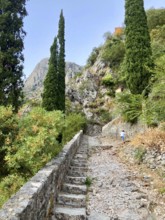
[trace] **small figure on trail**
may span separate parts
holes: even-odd
[[[123,129],[120,134],[120,136],[123,142],[124,142],[125,138],[125,131]]]

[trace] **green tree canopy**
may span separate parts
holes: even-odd
[[[42,103],[43,107],[47,110],[49,111],[58,110],[65,112],[65,42],[64,35],[65,23],[64,19],[62,10],[60,16],[59,25],[58,36],[56,37],[55,38],[52,46],[50,50],[51,54],[49,61],[49,65],[48,72],[45,79],[44,84],[44,89],[42,97],[43,98]]]
[[[155,9],[156,8],[152,8],[146,11],[147,17],[147,21],[149,30],[151,31],[151,30],[161,26],[165,25],[165,8]]]
[[[101,58],[104,62],[108,63],[111,68],[114,69],[118,68],[123,60],[125,53],[125,46],[122,37],[113,36],[109,37],[107,38],[105,43],[102,49]]]
[[[44,83],[43,100],[42,104],[44,108],[48,111],[52,111],[56,109],[59,109],[58,102],[58,92],[59,94],[58,87],[58,50],[57,37],[55,37],[53,45],[52,45],[50,50],[51,54],[51,56],[49,60],[49,67],[48,72],[44,81]]]
[[[144,5],[143,0],[126,0],[125,3],[125,26],[126,24],[125,31],[126,38],[125,42],[126,52],[125,59],[127,84],[132,94],[141,94],[146,87],[148,86],[151,75],[150,68],[153,68],[152,55],[150,43],[150,38],[147,24],[147,20],[144,8]]]
[[[27,14],[25,6],[26,0],[12,1],[14,0],[1,0],[0,3],[0,105],[13,105],[13,110],[17,112],[22,100],[22,92],[23,82],[22,78],[23,74],[23,64],[24,58],[22,52],[24,47],[23,40],[25,35],[25,31],[23,29],[23,19]]]
[[[59,43],[59,50],[58,67],[58,81],[59,97],[58,96],[59,102],[58,101],[59,106],[59,110],[65,112],[65,22],[63,14],[63,11],[61,11],[59,23],[58,35]]]

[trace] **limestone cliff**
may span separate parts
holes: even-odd
[[[81,111],[86,115],[87,119],[103,124],[111,119],[111,115],[112,105],[112,98],[108,94],[108,87],[105,87],[102,83],[102,78],[106,75],[112,74],[111,69],[103,62],[98,58],[92,67],[87,68],[83,68],[75,63],[66,62],[66,95],[70,103],[71,108],[74,109],[78,108]],[[31,74],[26,80],[24,89],[26,97],[32,99],[34,98],[41,99],[41,95],[43,88],[43,82],[47,72],[48,68],[48,59],[46,58],[39,62],[36,66],[34,70]]]
[[[43,83],[48,70],[48,63],[49,59],[48,58],[44,58],[38,63],[30,75],[26,80],[24,86],[25,97],[32,99],[33,98],[41,98],[41,94],[43,89]],[[66,83],[77,74],[82,71],[82,67],[74,63],[70,62],[66,62]]]

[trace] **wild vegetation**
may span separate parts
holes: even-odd
[[[25,1],[19,2],[16,8],[11,1],[7,0],[8,4],[3,0],[0,5],[4,13],[0,14],[1,18],[8,14],[10,5],[10,13],[15,13],[15,22],[13,22],[13,30],[20,33],[20,38],[15,41],[14,34],[11,38],[11,55],[6,50],[6,45],[1,42],[6,42],[7,36],[11,29],[7,26],[5,18],[0,20],[5,31],[1,31],[0,40],[1,49],[0,52],[0,106],[0,147],[0,206],[27,181],[32,176],[51,159],[59,153],[65,143],[71,139],[75,133],[84,128],[86,124],[86,120],[84,116],[81,112],[82,106],[72,107],[71,101],[67,98],[65,101],[65,45],[64,32],[65,24],[62,11],[59,22],[59,31],[57,37],[55,37],[51,50],[51,56],[49,60],[49,69],[44,84],[44,88],[42,106],[38,103],[31,103],[29,112],[21,114],[14,114],[19,110],[22,97],[22,68],[23,57],[22,53],[24,32],[22,28],[22,19],[26,16]],[[165,9],[150,9],[145,13],[142,0],[126,0],[126,17],[125,22],[126,26],[121,33],[113,34],[109,33],[105,35],[105,42],[102,46],[94,48],[87,61],[86,68],[90,68],[98,59],[112,70],[104,74],[100,79],[101,81],[100,86],[104,86],[110,90],[105,94],[98,94],[98,96],[110,96],[113,100],[108,104],[110,109],[114,103],[118,113],[126,122],[135,123],[142,121],[150,127],[157,127],[164,124],[165,118],[165,70],[164,66],[165,60],[165,21]],[[102,124],[110,121],[112,117],[111,113],[103,108],[97,108],[103,105],[102,97],[97,97],[97,101],[90,103],[89,107],[100,117]],[[165,140],[164,131],[154,129],[147,133],[145,145],[150,147],[157,146]],[[83,94],[85,88],[90,87],[89,81],[84,81],[81,85],[80,90]],[[143,152],[140,147],[137,153],[137,159],[142,161]],[[140,146],[143,141],[141,137],[137,137],[135,143]],[[115,89],[122,88],[122,92],[117,94]],[[88,185],[92,184],[89,178],[86,183]],[[76,77],[83,76],[81,72]],[[21,25],[17,26],[18,20]],[[158,139],[160,142],[153,142]],[[14,84],[10,84],[13,79]]]
[[[72,138],[79,130],[84,128],[86,121],[82,115],[77,113],[73,113],[65,116],[61,111],[47,111],[40,107],[34,107],[30,112],[23,116],[16,115],[12,112],[12,108],[0,107],[0,127],[1,131],[0,136],[0,175],[0,206],[14,193],[31,177],[49,161],[58,154],[61,150],[64,144]],[[63,138],[61,143],[59,138],[62,133]]]
[[[115,97],[115,101],[117,110],[124,120],[131,123],[137,123],[139,120],[144,122],[149,126],[157,126],[165,120],[164,110],[165,104],[165,93],[164,89],[165,77],[165,71],[164,67],[165,59],[164,51],[165,43],[165,30],[164,25],[165,13],[165,9],[155,9],[153,8],[146,11],[146,16],[143,6],[142,1],[134,1],[134,5],[127,0],[126,9],[126,14],[132,9],[128,8],[136,6],[140,2],[139,11],[133,10],[134,11],[133,15],[129,14],[129,20],[126,15],[126,26],[119,35],[106,33],[104,44],[98,48],[93,50],[87,61],[87,66],[98,59],[102,60],[108,66],[112,69],[111,74],[109,73],[104,75],[101,80],[102,84],[109,88],[109,93],[106,93],[112,97]],[[136,22],[137,16],[135,13],[141,13],[142,22],[144,26],[139,26],[139,22]],[[138,57],[139,55],[138,50],[145,50],[145,58],[143,59],[144,63],[142,65],[142,56]],[[145,29],[146,34],[143,40],[144,33],[138,32],[138,28]],[[135,69],[129,73],[128,71],[131,58],[133,60],[130,68]],[[121,93],[115,93],[115,90],[120,87],[124,91]],[[147,41],[141,45],[137,42]],[[133,57],[125,58],[129,55]],[[143,71],[139,71],[139,68],[143,69]],[[136,50],[130,48],[136,47]],[[118,59],[115,58],[117,54]],[[147,56],[147,50],[148,52],[148,59]],[[144,69],[140,66],[143,65]],[[132,41],[132,47],[131,44],[131,39]],[[130,86],[129,82],[130,79]]]
[[[22,93],[22,85],[23,87],[22,75],[23,65],[22,67],[23,57],[22,53],[23,45],[23,38],[25,34],[22,28],[23,23],[23,19],[26,14],[25,5],[25,0],[13,5],[12,1],[1,1],[0,6],[3,12],[0,16],[0,21],[2,24],[2,28],[0,38],[1,49],[0,52],[0,68],[1,72],[0,89],[1,87],[0,96],[0,181],[0,206],[14,193],[30,178],[49,161],[61,151],[65,143],[70,140],[79,130],[84,128],[86,123],[85,117],[75,109],[74,111],[67,110],[65,115],[65,58],[64,19],[62,10],[60,15],[58,36],[54,38],[54,42],[51,48],[51,56],[49,60],[49,70],[44,84],[43,105],[44,108],[41,107],[41,103],[33,101],[28,102],[29,109],[26,112],[27,103],[24,103],[25,107],[20,108]],[[14,26],[8,27],[6,23],[10,17],[14,20],[10,22]],[[9,41],[8,45],[13,45],[6,53],[7,43]],[[11,29],[14,32],[13,36],[11,38]],[[16,38],[17,32],[20,37]],[[13,17],[9,15],[15,13]],[[18,114],[15,113],[19,110]],[[11,85],[11,79],[13,83]]]

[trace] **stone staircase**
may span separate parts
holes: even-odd
[[[65,178],[64,185],[63,183],[62,191],[59,193],[56,206],[54,210],[54,214],[51,218],[51,220],[85,220],[86,218],[86,198],[87,188],[85,184],[87,174],[88,144],[87,138],[83,138],[83,139],[79,148],[76,154],[71,162],[69,170]]]

